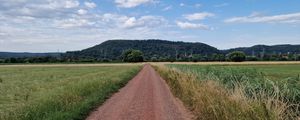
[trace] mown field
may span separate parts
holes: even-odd
[[[157,66],[156,68],[167,81],[172,90],[173,93],[182,100],[189,109],[193,112],[197,119],[217,119],[221,120],[238,119],[247,119],[251,120],[260,119],[297,119],[300,114],[299,110],[300,100],[300,64],[267,64],[269,63],[261,64],[214,64],[209,65],[205,64],[168,64],[164,66]]]
[[[105,101],[109,96],[127,83],[140,69],[142,65],[24,65],[14,65],[10,66],[0,66],[0,120],[16,120],[20,119],[29,120],[57,120],[80,119],[85,118],[90,111]]]

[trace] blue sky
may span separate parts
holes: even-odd
[[[217,0],[118,0],[0,0],[0,51],[27,52],[54,52],[58,51],[62,52],[66,51],[79,50],[90,47],[110,39],[162,39],[175,41],[198,42],[202,42],[211,45],[220,49],[226,49],[236,47],[250,46],[258,44],[265,44],[269,45],[280,44],[300,44],[300,0],[294,0],[229,0],[225,1]]]

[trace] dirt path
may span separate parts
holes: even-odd
[[[189,119],[190,116],[187,111],[181,103],[181,102],[174,97],[170,91],[166,83],[150,65],[145,65],[138,75],[134,78],[123,88],[119,92],[115,94],[101,106],[95,111],[91,113],[87,120],[180,120]]]

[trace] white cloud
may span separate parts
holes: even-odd
[[[165,30],[169,22],[164,17],[151,15],[140,15],[134,14],[128,15],[104,13],[96,10],[91,10],[92,6],[88,7],[83,1],[81,5],[77,0],[0,0],[0,39],[1,37],[0,51],[27,51],[32,52],[55,51],[59,48],[61,51],[72,50],[79,50],[93,45],[105,40],[110,39],[124,38],[131,39],[158,38],[166,38],[165,34],[169,31]],[[68,44],[68,46],[64,45]]]
[[[98,6],[93,2],[84,2],[85,6],[89,8],[94,8]]]
[[[83,15],[87,14],[87,10],[81,9],[80,8],[77,12],[79,13],[77,14]]]
[[[99,17],[94,13],[90,13],[85,9],[83,9],[84,5],[80,5],[80,2],[77,0],[45,0],[41,1],[31,0],[18,0],[17,2],[13,1],[6,1],[2,4],[0,4],[0,16],[0,20],[7,24],[28,24],[29,26],[40,27],[44,26],[56,28],[64,28],[85,27],[93,27],[94,23],[97,23]],[[85,5],[89,6],[89,8],[94,7],[91,2],[85,2]],[[97,27],[99,26],[94,26]]]
[[[124,22],[123,27],[126,28],[131,28],[139,26],[143,24],[143,23],[137,21],[135,17],[132,17],[128,19]]]
[[[197,13],[185,15],[183,15],[185,18],[191,21],[196,20],[202,20],[208,18],[206,17],[211,17],[216,16],[212,13],[204,12],[200,13]]]
[[[224,20],[225,23],[300,23],[300,12],[296,13],[285,14],[269,16],[264,16],[260,14],[252,14],[248,16],[242,17],[235,17]]]
[[[113,14],[104,14],[102,18],[102,20],[106,23],[113,23],[111,27],[120,28],[130,29],[135,28],[153,28],[160,27],[166,24],[167,24],[167,20],[160,16],[142,16],[138,18],[136,17],[131,17],[123,15]]]
[[[57,26],[59,26],[61,28],[67,28],[82,27],[88,27],[93,25],[94,24],[96,23],[92,22],[88,21],[90,20],[85,19],[81,19],[69,18],[71,19],[59,20],[61,21],[56,21]]]
[[[169,6],[168,6],[162,9],[162,11],[167,11],[172,9],[172,5],[171,5]]]
[[[209,26],[203,24],[199,24],[187,22],[182,22],[178,21],[176,22],[177,26],[178,26],[183,29],[197,29],[210,30]]]
[[[80,6],[80,5],[79,1],[75,0],[43,0],[39,1],[33,0],[24,0],[18,0],[18,2],[13,1],[9,1],[1,2],[0,7],[0,14],[5,17],[13,19],[17,19],[23,17],[41,18],[47,19],[60,18],[65,17],[72,16],[72,14],[77,13],[77,11]]]
[[[116,3],[118,7],[127,8],[132,8],[140,5],[150,3],[155,1],[151,0],[115,0],[115,4]]]
[[[79,1],[73,0],[69,0],[65,1],[65,6],[63,7],[68,8],[74,8],[79,6],[80,5]]]
[[[220,7],[224,7],[229,5],[229,3],[220,3],[222,4],[217,4],[213,6],[217,8]]]

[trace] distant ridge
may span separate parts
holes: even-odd
[[[150,57],[176,58],[176,55],[187,56],[193,54],[207,54],[209,55],[215,53],[220,53],[220,51],[216,48],[203,43],[178,42],[169,41],[165,40],[160,40],[152,39],[150,40],[109,40],[102,43],[93,47],[89,48],[79,51],[71,52],[67,52],[67,55],[75,56],[80,57],[91,57],[101,59],[110,59],[114,60],[119,58],[123,51],[129,49],[135,49],[140,50],[143,52],[146,59],[150,59]]]
[[[102,43],[89,48],[78,51],[71,51],[64,53],[29,53],[23,52],[25,53],[17,52],[19,53],[11,52],[0,52],[0,58],[21,57],[33,57],[56,56],[61,56],[59,55],[67,56],[73,58],[88,58],[103,59],[118,60],[123,51],[129,49],[134,49],[141,50],[144,54],[146,59],[151,59],[152,57],[161,58],[173,58],[185,56],[189,56],[193,54],[209,55],[214,54],[226,54],[233,51],[242,51],[249,55],[258,55],[262,53],[269,54],[300,54],[300,45],[289,45],[291,44],[274,45],[270,46],[266,45],[257,45],[250,47],[241,47],[224,50],[219,50],[212,46],[203,43],[197,42],[191,42],[171,41],[155,39],[143,40],[122,40],[109,40]]]
[[[225,50],[226,53],[234,51],[242,51],[248,55],[257,54],[262,53],[260,52],[264,52],[266,54],[288,54],[286,53],[295,54],[300,54],[300,45],[293,45],[287,44],[284,44],[280,45],[275,45],[271,46],[265,45],[257,45],[250,47],[243,47],[235,48],[227,50]]]
[[[20,52],[0,52],[0,58],[13,58],[11,57],[15,58],[30,57],[40,57],[51,56],[56,57],[61,55],[63,53],[36,53]]]

